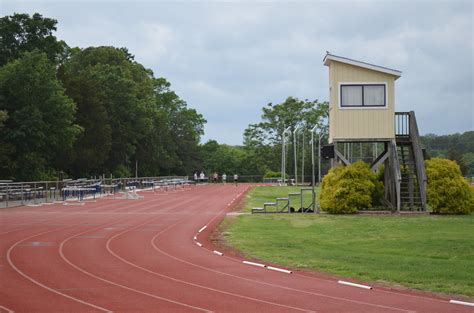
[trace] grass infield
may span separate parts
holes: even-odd
[[[358,279],[399,285],[422,290],[463,295],[474,298],[474,215],[458,216],[357,216],[302,214],[247,214],[227,218],[222,225],[223,237],[226,243],[236,248],[249,257],[269,261],[290,267],[315,270]],[[271,201],[277,196],[282,197],[297,190],[293,187],[256,187],[247,194],[242,211],[250,211],[252,207],[261,206],[263,202]]]

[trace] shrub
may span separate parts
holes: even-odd
[[[432,208],[435,213],[466,214],[474,211],[474,194],[466,180],[462,177],[459,165],[454,161],[441,158],[434,158],[425,162],[428,181],[427,188],[427,199],[428,203]]]
[[[321,208],[330,213],[356,213],[361,209],[371,208],[373,200],[379,198],[381,193],[383,196],[383,185],[378,180],[378,175],[370,170],[369,166],[361,160],[348,166],[342,166],[331,169],[323,179],[320,200]]]

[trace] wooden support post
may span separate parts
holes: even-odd
[[[340,159],[344,164],[345,166],[350,165],[350,162],[341,154],[337,148],[336,144],[334,147],[336,159]]]

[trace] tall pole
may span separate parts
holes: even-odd
[[[281,181],[283,185],[285,184],[286,174],[286,134],[290,131],[291,127],[292,126],[288,126],[283,132],[282,137],[282,163],[281,167],[282,171],[282,181]]]
[[[295,181],[295,185],[297,185],[297,157],[296,140],[296,134],[300,126],[296,126],[296,127],[293,132],[294,148],[294,165]]]
[[[284,185],[284,179],[285,173],[284,175],[285,167],[284,169],[285,158],[284,153],[285,155],[285,132],[283,132],[282,135],[282,147],[281,164],[281,185]]]
[[[305,136],[304,127],[303,129],[303,133],[302,150],[302,168],[301,183],[304,184],[304,169],[305,161],[304,163],[305,155],[305,149],[304,151],[305,143]]]
[[[321,137],[322,135],[320,131],[318,141],[318,183],[320,186],[321,182]]]

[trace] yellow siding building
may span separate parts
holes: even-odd
[[[395,90],[394,86],[395,80],[401,77],[401,72],[396,70],[370,64],[338,56],[327,54],[323,64],[329,67],[330,108],[329,115],[329,143],[340,141],[348,142],[353,141],[389,141],[395,138],[394,122],[395,110]]]

